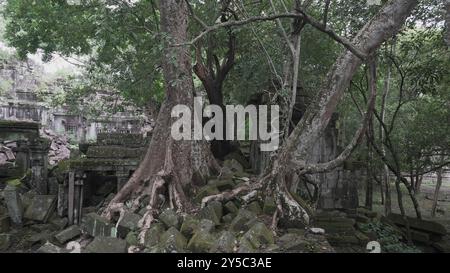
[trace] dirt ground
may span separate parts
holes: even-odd
[[[441,223],[446,227],[448,232],[450,232],[450,177],[444,177],[440,191],[439,198],[436,215],[433,219],[431,216],[431,211],[436,183],[436,179],[433,177],[428,177],[423,179],[421,190],[421,192],[416,194],[416,197],[420,205],[421,212],[424,219],[431,220]],[[404,206],[407,215],[415,217],[416,214],[410,197],[409,196],[406,187],[402,184],[401,189],[403,194]],[[374,191],[374,197],[373,210],[383,213],[385,208],[381,202],[379,187],[376,187]],[[400,213],[395,185],[392,180],[391,186],[392,192],[391,191],[392,208],[393,212]],[[364,206],[365,198],[365,189],[363,188],[359,190],[359,202],[360,206]]]

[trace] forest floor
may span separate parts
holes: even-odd
[[[431,212],[433,203],[433,199],[436,183],[435,179],[429,178],[424,178],[420,193],[415,194],[419,204],[423,219],[437,222],[445,226],[448,232],[450,232],[450,178],[444,178],[439,194],[437,209],[435,217],[431,217]],[[413,204],[405,186],[401,184],[401,190],[403,194],[404,207],[407,215],[412,217],[416,217],[416,213]],[[373,210],[381,214],[384,214],[384,206],[381,201],[379,188],[377,187],[374,191],[374,195]],[[395,185],[392,181],[391,187],[392,191],[391,195],[392,205],[392,211],[395,213],[400,213],[400,211],[397,200],[397,193],[395,190]],[[364,206],[365,196],[365,189],[363,188],[359,190],[359,202],[360,206]]]
[[[422,183],[421,192],[417,193],[416,197],[420,205],[421,212],[424,219],[438,221],[436,222],[446,223],[446,226],[450,231],[450,178],[444,179],[440,191],[436,215],[433,219],[431,216],[431,211],[436,183],[436,181],[432,179],[424,179]],[[413,204],[404,185],[401,185],[403,196],[405,210],[407,215],[412,217],[416,216]],[[373,210],[378,212],[383,213],[384,207],[381,201],[379,188],[378,187],[374,189],[374,197]],[[397,200],[397,194],[395,190],[395,185],[392,181],[391,187],[392,191],[391,193],[392,207],[393,212],[400,213],[400,211]],[[364,206],[365,196],[365,188],[359,190],[359,202],[360,206]]]

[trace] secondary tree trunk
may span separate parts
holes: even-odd
[[[382,123],[385,123],[387,97],[389,93],[390,89],[391,79],[391,74],[392,62],[388,61],[386,76],[384,80],[384,85],[381,104],[380,119],[381,117],[380,130],[380,138],[382,144],[385,140],[385,132]],[[383,163],[382,169],[382,173],[381,188],[382,190],[380,194],[384,197],[384,203],[385,215],[391,214],[391,193],[389,177],[389,169],[387,165]],[[390,55],[395,53],[395,46],[396,40],[394,39],[389,51]],[[386,151],[384,145],[382,145],[381,148],[384,157],[386,155]]]
[[[310,149],[316,140],[326,127],[344,92],[349,85],[352,78],[363,61],[348,50],[336,62],[331,69],[323,86],[307,109],[303,117],[280,150],[277,158],[272,165],[266,176],[270,182],[272,192],[277,194],[278,203],[282,208],[282,216],[290,220],[297,221],[301,220],[308,225],[310,217],[307,213],[308,209],[298,203],[289,192],[285,191],[285,177],[293,171],[291,163],[294,158],[294,150],[296,159],[296,167],[301,168],[298,164],[304,164]],[[384,41],[396,34],[402,26],[414,7],[418,4],[418,0],[394,0],[387,3],[373,19],[362,28],[352,42],[363,54],[368,55],[374,53]]]

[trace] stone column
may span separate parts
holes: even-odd
[[[21,226],[22,224],[23,208],[20,196],[18,190],[16,186],[8,185],[7,185],[4,190],[4,198],[8,209],[8,213],[12,223],[17,226]]]
[[[81,222],[83,202],[83,189],[84,181],[86,177],[83,172],[76,172],[73,171],[69,172],[68,195],[68,216],[69,224],[80,224]]]
[[[32,184],[35,188],[38,193],[44,195],[48,194],[48,151],[50,146],[50,142],[44,139],[37,139],[30,144],[30,165],[32,173]]]
[[[117,183],[117,192],[128,182],[129,178],[129,171],[127,170],[118,170],[120,171],[116,171]]]

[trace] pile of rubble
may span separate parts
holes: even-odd
[[[8,185],[3,192],[4,200],[0,200],[0,251],[13,252],[40,252],[51,253],[72,252],[121,253],[135,251],[151,253],[224,252],[252,253],[257,252],[335,252],[328,243],[321,229],[298,228],[282,230],[275,235],[269,227],[276,204],[270,198],[262,199],[255,196],[249,203],[237,198],[226,202],[213,201],[195,214],[181,215],[169,208],[167,204],[161,204],[161,212],[146,234],[145,243],[138,249],[134,248],[138,243],[138,223],[146,211],[144,206],[135,212],[127,211],[118,224],[112,223],[101,217],[98,207],[84,207],[81,225],[69,225],[67,218],[58,216],[55,209],[57,201],[55,195],[38,195],[31,191],[23,193],[15,186]],[[248,175],[238,161],[233,159],[226,162],[221,177],[209,180],[208,184],[198,189],[193,200],[198,202],[207,195],[238,187],[247,180]]]
[[[69,225],[69,219],[58,215],[65,215],[56,210],[58,201],[56,195],[39,195],[32,191],[21,192],[20,186],[10,184],[0,193],[0,252],[33,252],[52,253],[73,252],[96,253],[120,253],[133,252],[156,253],[288,253],[368,252],[367,243],[374,240],[380,243],[384,252],[417,251],[413,248],[407,249],[405,223],[402,217],[394,214],[384,217],[378,213],[361,208],[351,211],[320,211],[315,216],[311,227],[298,226],[291,228],[280,228],[276,234],[270,229],[273,214],[277,208],[273,198],[255,195],[245,200],[239,197],[225,201],[211,201],[194,214],[180,214],[169,208],[167,202],[160,204],[161,211],[146,233],[144,244],[140,243],[138,238],[140,230],[138,224],[147,211],[145,205],[134,211],[125,211],[118,223],[111,222],[101,216],[102,207],[109,202],[104,202],[97,206],[82,208],[82,217],[80,225]],[[249,180],[250,175],[239,161],[233,158],[225,161],[220,177],[213,178],[193,193],[193,201],[199,203],[206,196],[237,188]],[[447,231],[440,225],[433,222],[408,218],[413,241],[431,247],[438,252],[449,252]]]
[[[51,166],[53,166],[57,164],[62,160],[70,158],[70,153],[69,144],[67,138],[68,137],[58,135],[54,132],[51,130],[47,129],[43,129],[40,133],[42,137],[49,139],[51,142],[50,149],[48,155],[48,161]]]
[[[16,156],[12,149],[12,148],[17,146],[18,145],[14,142],[10,142],[12,141],[6,142],[6,141],[0,143],[0,166],[4,166],[9,165],[13,166],[16,159]]]

